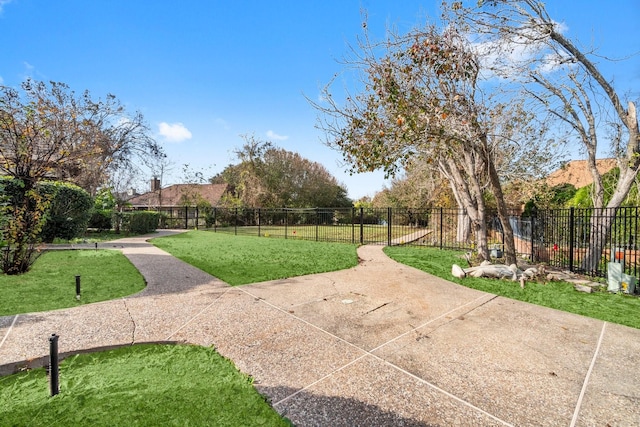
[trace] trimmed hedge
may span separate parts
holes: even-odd
[[[112,224],[113,210],[108,209],[104,210],[94,210],[89,221],[88,227],[91,228],[96,229],[99,231],[109,230],[112,228]]]
[[[158,212],[146,211],[125,212],[122,219],[127,218],[123,222],[123,226],[127,232],[135,234],[146,234],[155,231],[158,227],[160,219],[160,215]]]

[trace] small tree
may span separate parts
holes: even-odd
[[[43,195],[34,187],[27,189],[23,181],[4,179],[4,189],[6,196],[6,203],[3,207],[4,216],[9,219],[4,223],[2,231],[3,250],[2,255],[2,268],[4,273],[9,275],[20,274],[28,270],[38,255],[38,244],[40,240],[40,234],[46,222],[46,212],[50,205],[51,195]]]
[[[140,113],[129,115],[113,95],[108,95],[105,100],[93,100],[88,92],[78,95],[65,84],[52,82],[48,84],[27,79],[18,90],[0,85],[0,172],[20,182],[17,195],[11,204],[10,214],[13,218],[5,232],[11,243],[4,254],[5,264],[12,274],[26,272],[34,259],[33,255],[45,219],[44,215],[50,201],[38,193],[36,189],[38,182],[55,178],[79,183],[86,170],[100,179],[92,181],[89,189],[92,194],[110,170],[129,167],[136,156],[161,156],[161,149],[148,134],[148,129]]]

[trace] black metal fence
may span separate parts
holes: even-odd
[[[530,218],[519,218],[514,221],[518,226],[513,228],[516,235],[516,244],[529,250],[531,259],[537,262],[544,262],[554,266],[577,272],[600,276],[606,276],[608,262],[619,262],[623,264],[625,272],[637,278],[640,273],[638,251],[638,237],[640,233],[638,218],[640,207],[623,207],[608,209],[576,208],[540,211]],[[602,253],[595,266],[588,266],[587,260],[589,249],[593,246],[602,246]]]
[[[475,246],[474,230],[463,210],[436,208],[428,209],[364,208],[320,208],[300,209],[218,208],[202,209],[185,207],[164,209],[162,228],[199,228],[224,233],[291,239],[385,245],[404,244],[429,246],[444,249],[473,250]],[[510,223],[514,231],[517,255],[536,263],[541,262],[567,270],[605,276],[607,263],[611,261],[623,262],[626,273],[638,277],[640,272],[638,266],[639,207],[614,209],[566,209],[539,211],[531,216],[511,215]],[[594,238],[594,230],[607,222],[611,222],[611,231],[603,235],[603,252],[597,266],[587,271],[582,265],[590,245]],[[501,224],[494,213],[487,215],[487,224],[490,248],[502,250],[504,241]]]

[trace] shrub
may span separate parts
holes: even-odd
[[[101,209],[99,210],[94,210],[89,221],[89,228],[97,229],[99,231],[110,230],[112,227],[112,222],[113,210],[107,209]]]
[[[2,254],[1,263],[3,272],[7,274],[20,274],[26,272],[38,256],[36,245],[40,240],[40,233],[46,220],[46,214],[50,205],[50,197],[42,195],[37,188],[28,187],[24,181],[3,177],[0,181],[2,185],[2,216],[4,220],[2,225]]]
[[[37,237],[46,242],[51,242],[56,238],[70,240],[83,234],[89,222],[93,201],[90,195],[83,189],[75,185],[61,182],[44,181],[37,184],[35,197],[41,198],[48,203],[45,211],[44,224]],[[21,182],[15,179],[2,178],[2,196],[9,206],[13,206],[16,210],[23,202],[24,196]]]
[[[145,211],[135,211],[133,212],[127,212],[124,216],[128,218],[126,230],[131,233],[138,234],[143,234],[155,231],[158,227],[160,216],[159,212]]]
[[[75,185],[59,182],[42,182],[38,184],[38,192],[43,195],[51,195],[51,205],[47,211],[45,224],[40,235],[43,241],[47,242],[51,242],[56,238],[68,240],[81,236],[86,230],[91,214],[91,209],[93,206],[93,201],[88,192]]]

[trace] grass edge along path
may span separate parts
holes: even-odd
[[[86,304],[115,299],[134,294],[144,289],[146,285],[144,278],[131,262],[119,250],[51,250],[44,253],[36,260],[30,271],[21,275],[0,275],[0,287],[2,294],[0,301],[0,316],[67,308]],[[75,275],[80,275],[81,289],[81,297],[79,302],[76,298]]]
[[[583,293],[576,291],[571,284],[564,282],[548,282],[544,283],[528,282],[523,290],[518,283],[504,279],[503,280],[467,277],[462,279],[457,279],[451,275],[451,268],[452,264],[464,265],[465,261],[461,252],[431,248],[404,246],[385,247],[384,252],[392,259],[449,281],[471,288],[513,299],[606,321],[640,329],[640,298],[632,296],[605,292]]]
[[[231,361],[223,357],[212,348],[191,345],[155,344],[142,344],[105,351],[71,356],[60,363],[60,394],[50,398],[45,368],[40,368],[0,378],[0,424],[38,426],[61,425],[83,425],[102,426],[125,425],[149,426],[168,425],[202,425],[233,426],[248,425],[288,426],[292,425],[287,419],[280,416],[254,388],[250,377],[238,371]]]
[[[204,271],[233,286],[345,269],[356,266],[358,262],[356,244],[316,242],[299,239],[282,239],[252,236],[239,236],[203,231],[190,231],[185,233],[151,239],[151,243],[178,258]]]

